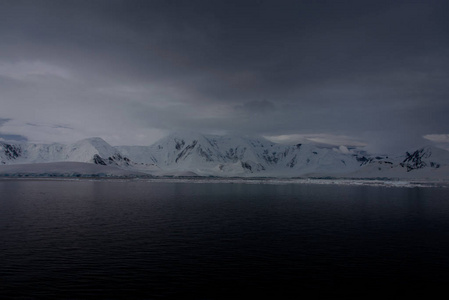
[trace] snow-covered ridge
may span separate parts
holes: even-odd
[[[82,162],[106,165],[110,164],[117,165],[126,165],[126,159],[122,157],[120,153],[113,147],[100,138],[89,138],[77,142],[73,144],[66,145],[60,144],[35,144],[25,143],[9,144],[4,142],[0,142],[0,164],[19,164],[36,163],[59,162],[71,161],[72,162]]]
[[[151,161],[164,170],[192,171],[201,175],[230,176],[282,176],[294,176],[323,171],[333,173],[339,173],[356,169],[358,164],[354,157],[333,151],[329,149],[316,147],[309,145],[297,145],[287,146],[274,143],[261,138],[255,139],[239,137],[192,134],[186,135],[172,134],[152,145],[147,150],[151,155]],[[128,149],[128,154],[131,160],[140,158]]]
[[[449,152],[444,150],[428,146],[408,152],[396,157],[370,155],[362,151],[339,151],[335,149],[324,148],[309,144],[285,145],[277,144],[262,138],[252,138],[233,136],[204,135],[196,133],[174,133],[149,146],[127,146],[113,147],[100,138],[85,139],[69,145],[53,144],[9,143],[0,141],[0,165],[32,164],[62,162],[80,162],[112,167],[133,172],[141,172],[154,175],[176,176],[180,174],[225,177],[282,177],[287,178],[298,177],[367,178],[449,178]]]

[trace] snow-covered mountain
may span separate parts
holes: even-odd
[[[438,179],[449,179],[449,152],[445,150],[430,146],[426,146],[412,152],[406,152],[405,154],[394,157],[373,157],[361,159],[362,163],[361,168],[352,173],[346,174],[346,177],[365,178],[376,178],[380,177],[391,178],[405,178]]]
[[[233,177],[322,177],[373,178],[381,177],[398,178],[449,178],[449,152],[438,148],[426,147],[394,157],[370,155],[362,151],[357,152],[319,147],[312,144],[282,145],[271,142],[263,138],[250,138],[234,136],[219,136],[194,133],[174,133],[149,146],[127,146],[113,147],[100,138],[85,139],[69,145],[55,144],[37,144],[0,142],[0,165],[64,162],[80,162],[113,167],[125,170],[156,175],[177,175],[181,174],[207,176]]]
[[[122,157],[120,153],[113,147],[100,138],[88,138],[69,145],[55,144],[38,144],[22,143],[12,144],[4,142],[0,142],[0,164],[21,164],[36,163],[59,162],[67,161],[93,163],[103,165],[110,165],[125,166],[129,163],[127,157]]]
[[[116,148],[132,160],[157,164],[162,170],[171,171],[190,171],[200,175],[229,176],[297,176],[308,174],[335,174],[349,172],[357,169],[359,165],[355,157],[337,152],[331,149],[299,144],[290,146],[276,144],[262,138],[257,139],[232,136],[217,136],[192,133],[188,134],[182,134],[174,133],[162,139],[148,147],[120,147]]]

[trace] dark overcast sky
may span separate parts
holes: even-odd
[[[187,130],[211,133],[232,133],[269,136],[278,141],[312,140],[337,144],[355,145],[368,144],[369,149],[382,151],[426,142],[422,137],[449,144],[449,1],[241,1],[110,1],[39,1],[1,0],[0,8],[0,137],[41,142],[72,142],[85,137],[100,136],[112,144],[150,144],[170,130]]]

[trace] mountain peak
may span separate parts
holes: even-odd
[[[113,166],[128,170],[133,170],[157,174],[195,174],[207,176],[262,176],[266,177],[327,176],[357,176],[363,178],[397,176],[420,176],[426,172],[435,177],[445,176],[449,166],[449,151],[427,145],[416,150],[397,156],[374,156],[364,152],[336,151],[332,149],[309,144],[285,145],[272,142],[263,138],[233,135],[208,135],[196,132],[183,131],[171,133],[150,146],[129,146],[113,147],[99,137],[87,138],[68,145],[19,143],[11,144],[0,143],[0,164],[14,164],[56,162],[85,162]]]

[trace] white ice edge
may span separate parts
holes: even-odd
[[[414,188],[418,187],[423,188],[430,188],[434,187],[449,188],[449,182],[445,181],[415,181],[393,180],[368,180],[364,179],[360,180],[346,179],[258,179],[236,178],[229,179],[227,178],[146,178],[90,178],[59,177],[51,178],[40,177],[16,178],[1,178],[0,180],[44,180],[67,181],[92,181],[115,182],[170,183],[208,184],[235,184],[270,185],[328,185],[351,186],[389,187],[410,188]]]
[[[171,182],[184,183],[199,183],[197,184],[212,183],[237,184],[256,184],[279,185],[297,184],[336,185],[359,186],[370,186],[393,187],[405,187],[409,188],[418,187],[449,187],[449,182],[428,182],[408,181],[370,180],[335,179],[234,179],[215,179],[179,178],[154,178],[152,179],[142,179],[143,181],[150,182],[162,182],[167,183]]]

